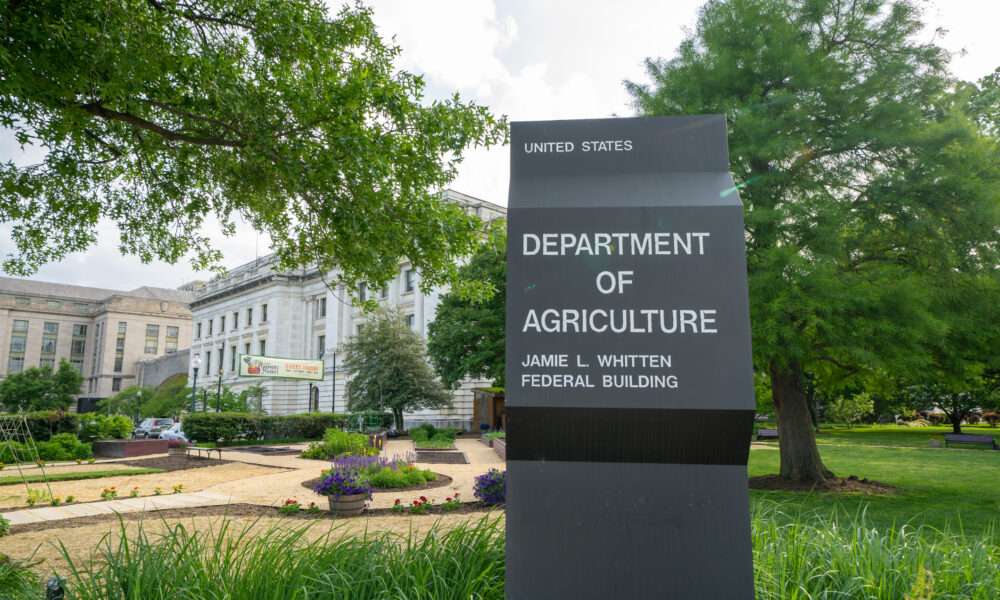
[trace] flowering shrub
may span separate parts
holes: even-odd
[[[139,497],[140,493],[140,488],[137,486],[130,491],[130,497],[134,498]]]
[[[433,507],[433,500],[430,500],[423,496],[420,496],[419,500],[413,501],[409,509],[409,513],[421,515],[425,513],[428,509]]]
[[[80,465],[83,463],[83,460],[78,458],[77,457],[76,462],[79,466]]]
[[[394,504],[391,508],[390,510],[393,512],[403,512],[404,508],[402,504],[400,499],[395,499]]]
[[[93,464],[95,463],[95,459],[94,458],[90,458],[87,462],[89,463],[87,464]]]
[[[44,468],[45,464],[45,460],[44,459],[40,459],[35,461],[36,465],[41,468]]]
[[[173,494],[179,494],[183,492],[183,484],[177,484],[173,486]]]
[[[73,495],[67,495],[66,500],[65,498],[65,503],[68,504],[74,503],[76,501],[76,497]]]
[[[501,504],[505,502],[506,486],[506,472],[495,469],[492,469],[486,473],[475,478],[474,488],[474,494],[477,499],[487,504]]]
[[[347,471],[338,471],[334,470],[327,473],[321,480],[314,490],[317,494],[336,498],[342,496],[346,496],[364,493],[371,497],[371,488],[366,479],[356,473]]]
[[[444,503],[441,504],[441,507],[444,512],[448,512],[460,508],[462,503],[459,498],[460,493],[456,492],[453,497],[447,497]]]
[[[304,509],[306,514],[320,514],[321,510],[314,502],[310,502],[308,506]]]
[[[115,487],[111,487],[109,488],[105,488],[100,495],[103,499],[107,500],[111,500],[117,497],[117,491]]]
[[[182,448],[186,449],[190,444],[185,441],[177,439],[168,439],[166,446],[168,449],[173,448]]]
[[[279,514],[298,514],[301,508],[301,506],[299,502],[293,499],[287,499],[279,508]]]
[[[163,492],[162,488],[158,486],[154,488],[154,494],[157,495],[161,495]]]
[[[50,505],[53,506],[59,506],[62,502],[62,497],[57,496],[57,497],[52,498],[50,501]]]
[[[301,457],[311,459],[329,459],[346,456],[373,456],[379,454],[379,449],[371,446],[368,436],[361,434],[347,433],[338,429],[327,429],[322,442],[312,442],[307,449],[302,451]]]

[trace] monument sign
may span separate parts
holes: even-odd
[[[512,123],[509,203],[506,373],[507,465],[507,599],[655,598],[740,600],[754,597],[746,465],[754,411],[753,382],[742,204],[729,173],[725,120],[721,115]]]

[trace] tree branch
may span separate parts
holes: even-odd
[[[155,133],[168,140],[188,143],[205,146],[240,147],[246,146],[243,142],[215,137],[199,137],[182,134],[169,130],[157,124],[128,113],[119,112],[105,107],[98,103],[90,103],[74,105],[86,112],[103,119],[120,121]]]

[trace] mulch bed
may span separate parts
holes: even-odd
[[[257,518],[266,517],[277,517],[300,520],[339,520],[389,516],[404,517],[415,516],[406,511],[394,513],[390,508],[367,509],[359,515],[351,517],[335,517],[327,510],[311,516],[303,511],[296,515],[282,515],[277,511],[279,507],[240,503],[227,505],[168,509],[152,511],[90,516],[27,524],[12,524],[10,534],[19,534],[51,529],[75,528],[108,522],[134,522],[143,520],[176,519],[210,516],[249,517]],[[466,502],[457,509],[446,513],[438,506],[428,509],[424,516],[439,516],[443,514],[461,514],[486,513],[492,510],[503,509],[503,505],[495,506],[477,502]]]
[[[468,458],[466,457],[465,453],[454,450],[416,450],[416,463],[439,464],[469,464]]]
[[[106,464],[125,465],[140,468],[154,468],[169,472],[223,465],[232,463],[238,461],[204,458],[191,458],[184,456],[163,456],[151,458],[118,461],[111,463],[101,463]]]
[[[902,490],[898,487],[865,478],[861,479],[854,475],[844,478],[837,477],[829,478],[822,484],[816,484],[812,482],[795,480],[784,478],[776,474],[752,477],[748,480],[750,489],[778,491],[833,493],[859,493],[869,495],[896,495]]]
[[[437,473],[438,479],[435,481],[429,482],[422,485],[403,488],[377,488],[372,491],[377,493],[382,492],[400,492],[430,489],[444,487],[452,483],[452,477],[443,474]],[[301,483],[301,485],[311,491],[317,486],[321,478],[315,478]]]

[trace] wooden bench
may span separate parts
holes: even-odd
[[[221,461],[221,448],[207,448],[192,446],[188,446],[188,458],[192,457],[192,451],[197,452],[199,457],[202,457],[202,453],[205,452],[205,458],[211,458],[211,453],[214,452],[218,453],[218,457]]]
[[[987,435],[961,434],[952,434],[944,434],[946,447],[950,443],[974,444],[990,446],[993,450],[1000,450],[1000,448],[993,436]]]
[[[772,439],[777,440],[779,439],[778,430],[776,429],[758,429],[757,440],[761,440]]]

